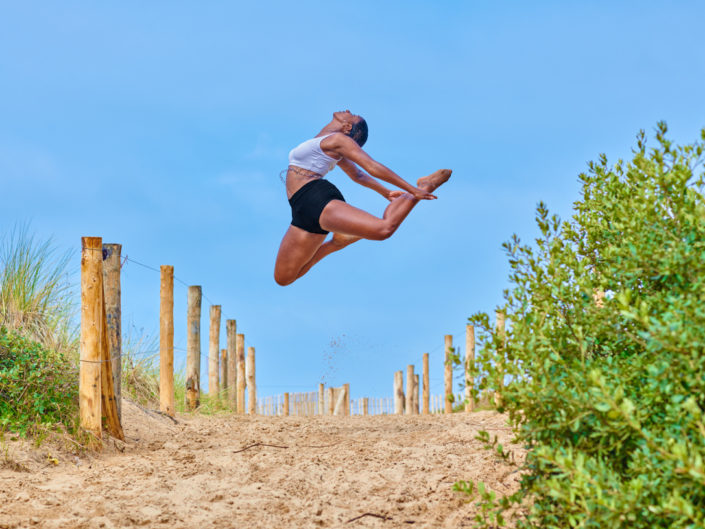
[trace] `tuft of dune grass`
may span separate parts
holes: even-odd
[[[28,224],[18,224],[10,231],[0,234],[0,325],[10,330],[19,332],[24,336],[56,352],[78,354],[78,327],[76,323],[77,306],[67,270],[67,266],[72,255],[71,251],[60,252],[55,246],[52,239],[40,240],[30,233]]]

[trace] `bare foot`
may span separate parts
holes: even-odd
[[[428,192],[432,192],[439,187],[449,179],[453,171],[449,169],[440,169],[429,175],[418,179],[416,186]]]
[[[342,248],[357,241],[361,239],[361,237],[346,235],[338,233],[334,233],[331,241],[336,247]]]

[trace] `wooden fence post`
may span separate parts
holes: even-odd
[[[201,355],[200,344],[200,333],[201,303],[202,291],[201,286],[189,286],[187,298],[187,355],[186,378],[186,403],[189,410],[195,410],[200,404],[200,359]]]
[[[334,388],[332,387],[328,387],[327,390],[328,399],[328,403],[327,414],[330,416],[332,416],[334,412]]]
[[[290,412],[290,407],[289,394],[288,392],[284,393],[283,416],[289,416]]]
[[[237,410],[237,388],[238,384],[237,375],[237,364],[236,333],[237,327],[236,320],[228,319],[226,322],[226,346],[228,350],[228,386],[227,401],[230,408],[233,412]]]
[[[248,412],[252,415],[256,414],[256,387],[255,380],[256,382],[255,373],[255,347],[248,347],[247,358],[247,375],[248,397]]]
[[[119,439],[124,439],[120,421],[114,389],[104,290],[102,238],[98,237],[82,237],[81,269],[81,325],[79,387],[79,411],[81,426],[102,438],[102,417],[106,416],[106,425],[110,434]]]
[[[497,388],[495,394],[495,406],[499,407],[502,403],[502,394],[504,383],[504,362],[501,358],[497,363],[498,376],[497,377]],[[501,342],[501,349],[500,349],[502,357],[504,356],[505,330],[505,314],[501,311],[496,311],[496,332]]]
[[[350,385],[351,384],[347,383],[343,385],[345,393],[344,411],[343,415],[348,416],[350,415]]]
[[[410,416],[413,412],[413,406],[414,384],[414,365],[408,365],[406,375],[406,383],[405,406],[405,414]]]
[[[245,339],[244,334],[236,334],[236,367],[237,413],[244,414],[245,412],[245,392],[247,384],[246,380],[245,347]]]
[[[413,414],[418,416],[419,412],[419,389],[420,391],[419,382],[419,375],[415,373],[414,378],[414,388],[413,397],[414,395],[413,404]]]
[[[227,394],[228,390],[227,373],[227,348],[221,348],[220,353],[220,396],[224,404],[227,404]]]
[[[118,418],[121,418],[121,287],[120,277],[121,261],[121,244],[105,243],[102,245],[103,263],[103,278],[109,350],[109,357],[112,362],[112,373],[117,409]]]
[[[363,397],[362,400],[362,413],[363,417],[368,415],[369,401],[368,397]]]
[[[403,371],[397,371],[394,375],[394,414],[400,415],[404,413],[404,402],[403,379]]]
[[[324,407],[325,395],[324,391],[325,391],[324,385],[323,383],[319,383],[318,394],[318,415],[324,415],[325,412]]]
[[[429,361],[429,353],[423,353],[422,384],[422,414],[428,415],[430,411],[430,404],[429,400],[430,396],[430,390]]]
[[[452,344],[453,335],[445,335],[445,345],[444,368],[444,381],[445,413],[452,413],[453,406],[452,379],[452,362],[451,357],[453,345]]]
[[[335,404],[333,414],[334,416],[338,416],[345,415],[345,409],[344,411],[346,399],[346,390],[345,386],[341,386],[340,388],[336,388],[338,393]]]
[[[110,356],[110,348],[107,324],[107,319],[103,287],[101,283],[101,296],[100,303],[102,308],[101,329],[101,396],[102,416],[106,419],[105,423],[110,435],[124,441],[124,434],[120,422],[120,418],[118,412],[117,401],[114,390],[112,368],[112,360]]]
[[[173,311],[174,306],[173,289],[174,267],[169,265],[161,265],[160,270],[160,376],[159,380],[160,410],[173,417],[175,413],[175,403],[173,357],[174,324]]]
[[[102,239],[98,237],[82,237],[81,267],[81,326],[80,351],[79,406],[81,426],[101,438],[101,359],[102,279]]]
[[[211,399],[216,399],[220,390],[219,371],[220,331],[221,315],[222,309],[220,305],[211,305],[210,310],[209,347],[208,367],[209,371],[208,375],[209,385],[208,392]]]
[[[474,402],[472,394],[474,383],[474,379],[472,375],[472,371],[474,368],[474,362],[475,344],[474,327],[468,323],[466,326],[466,346],[465,369],[465,397],[466,401],[465,408],[466,413],[474,410]]]

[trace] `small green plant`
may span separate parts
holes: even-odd
[[[37,342],[27,339],[4,327],[0,327],[0,430],[12,430],[24,435],[35,434],[42,439],[42,425],[62,424],[70,432],[77,430],[78,405],[78,373],[74,364],[64,353],[49,350]]]
[[[502,527],[506,525],[506,521],[503,512],[509,508],[512,502],[518,499],[514,496],[497,498],[497,494],[488,488],[484,482],[475,482],[471,480],[469,481],[458,481],[453,485],[452,490],[460,493],[466,496],[468,500],[477,499],[476,506],[480,511],[475,517],[475,522],[482,527]]]
[[[475,438],[476,439],[484,443],[483,449],[488,450],[494,450],[498,458],[506,462],[514,462],[514,456],[512,451],[505,451],[503,445],[499,443],[496,434],[492,440],[489,433],[483,430],[480,430]]]

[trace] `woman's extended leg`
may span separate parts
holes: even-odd
[[[391,236],[413,208],[419,201],[410,194],[406,193],[391,202],[385,211],[382,218],[376,217],[360,209],[339,200],[333,200],[327,204],[320,217],[319,222],[323,229],[337,233],[374,240],[382,240]],[[431,192],[448,180],[451,174],[451,170],[441,169],[426,177],[420,178],[417,183],[418,188]]]

